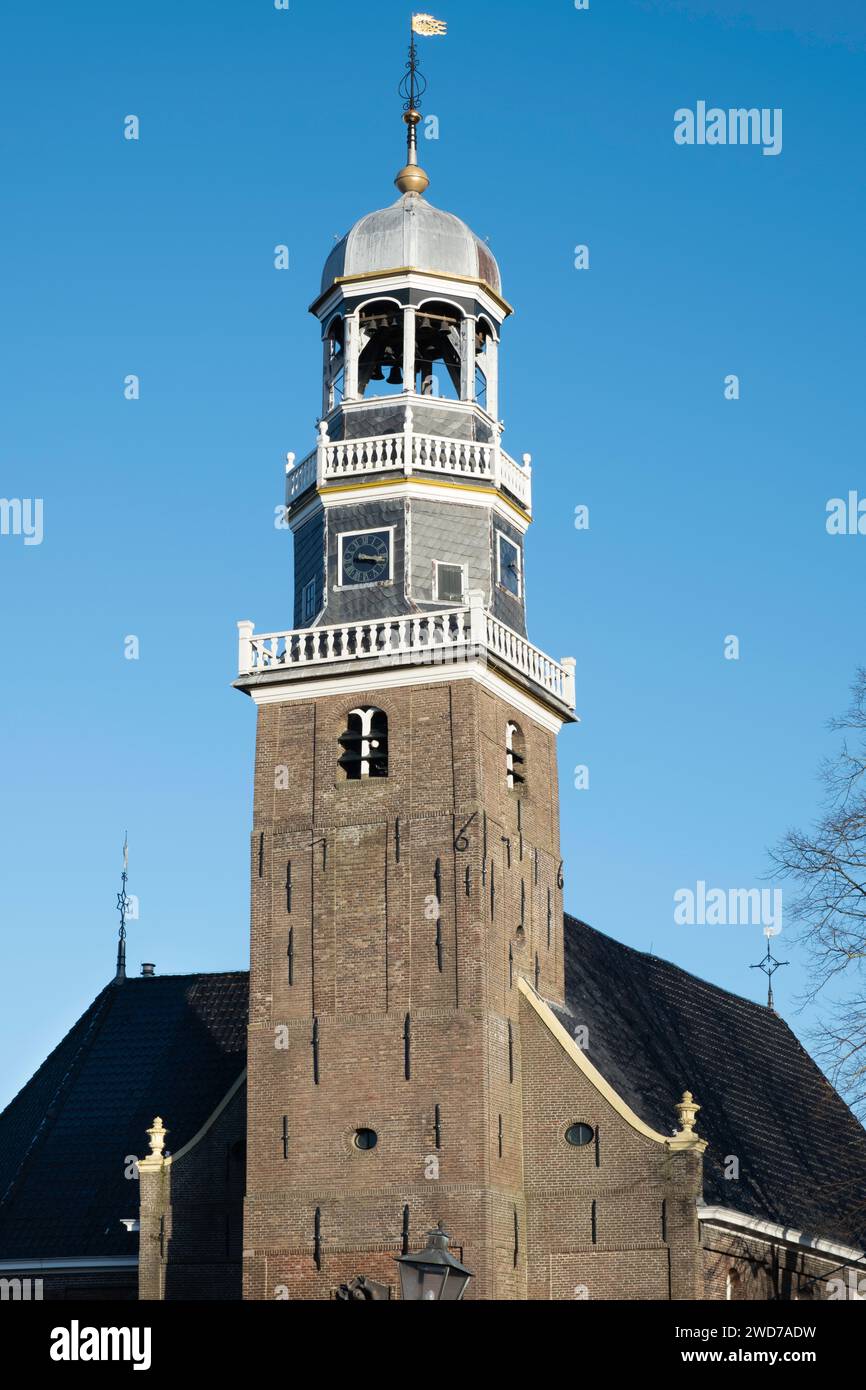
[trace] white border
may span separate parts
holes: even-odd
[[[520,546],[504,531],[494,528],[496,539],[496,584],[511,597],[521,602],[523,598],[523,582],[522,551]],[[516,595],[501,581],[501,553],[499,538],[503,539],[517,552],[518,564],[518,591]]]
[[[394,581],[394,533],[396,529],[395,525],[389,526],[373,526],[347,532],[343,531],[337,533],[337,587],[341,589],[345,588],[357,589],[370,588]],[[372,580],[365,583],[359,583],[343,584],[342,560],[343,540],[354,536],[379,535],[387,532],[389,536],[388,569],[388,578]]]
[[[446,684],[458,679],[476,679],[480,685],[547,730],[557,734],[566,723],[580,722],[577,716],[560,716],[500,676],[483,661],[477,660],[444,661],[426,666],[403,666],[383,667],[371,672],[355,672],[316,679],[252,684],[241,678],[243,688],[256,705],[291,703],[350,692],[358,694],[417,685]]]
[[[441,560],[433,560],[433,597],[432,602],[452,603],[458,601],[450,599],[444,599],[439,596],[438,589],[438,573],[440,565],[459,569],[462,577],[459,604],[464,607],[468,588],[468,565],[464,563]]]

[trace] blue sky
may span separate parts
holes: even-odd
[[[866,485],[863,461],[863,65],[866,13],[859,3],[613,2],[435,3],[450,35],[421,42],[439,141],[421,141],[431,201],[463,216],[496,252],[515,315],[504,332],[501,409],[511,454],[533,453],[535,518],[526,557],[530,636],[552,656],[575,655],[580,726],[561,735],[561,795],[567,907],[603,930],[742,994],[761,998],[759,928],[675,926],[672,895],[700,880],[724,888],[762,885],[768,844],[818,809],[817,763],[835,745],[824,721],[842,707],[863,649],[864,538],[826,535],[826,501]],[[272,526],[287,452],[312,448],[319,400],[320,345],[308,308],[328,249],[358,216],[393,199],[403,131],[398,96],[410,5],[292,0],[287,12],[264,0],[153,0],[146,5],[7,1],[0,90],[3,183],[0,492],[44,501],[43,544],[0,536],[0,588],[4,601],[0,826],[0,1104],[25,1080],[113,972],[121,838],[129,828],[131,879],[142,915],[130,928],[130,964],[153,959],[162,973],[246,967],[254,707],[233,689],[236,619],[270,630],[291,625],[290,539]],[[783,152],[674,144],[674,110],[697,104],[783,108]],[[776,1004],[802,1037],[811,1017],[794,1011],[805,976],[785,932]],[[275,244],[289,244],[291,270],[273,270]],[[122,139],[126,114],[141,118],[140,141]],[[590,767],[590,790],[573,789],[574,765]],[[141,399],[124,400],[126,374],[140,375]],[[740,637],[740,661],[723,659],[725,635]],[[576,244],[590,246],[590,270],[573,269]],[[740,400],[724,400],[724,377],[740,376]],[[573,528],[577,505],[590,506],[590,531]],[[127,635],[139,637],[140,660],[123,658]]]

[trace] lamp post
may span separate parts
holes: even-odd
[[[448,1250],[449,1239],[440,1220],[436,1229],[428,1233],[427,1244],[423,1250],[396,1258],[399,1267],[402,1300],[407,1301],[459,1301],[463,1299],[471,1274]]]

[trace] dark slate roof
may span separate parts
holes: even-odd
[[[709,1142],[705,1157],[705,1201],[862,1247],[866,1241],[866,1132],[780,1017],[765,1006],[737,997],[664,961],[621,944],[573,918],[566,918],[567,1014],[557,1011],[570,1032],[577,1023],[589,1027],[588,1058],[643,1120],[666,1135],[678,1125],[673,1107],[687,1088],[701,1106],[695,1128]],[[739,1158],[739,1181],[724,1180],[723,1167],[727,1154]]]
[[[176,1152],[204,1123],[245,1067],[248,981],[246,972],[130,979],[105,988],[0,1117],[0,1258],[136,1255],[138,1238],[119,1224],[122,1217],[138,1217],[137,1183],[124,1177],[125,1157],[147,1152],[147,1130],[158,1104],[171,1130],[166,1147]]]

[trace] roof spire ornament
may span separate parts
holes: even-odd
[[[772,937],[778,934],[780,928],[764,927],[764,934],[767,939],[767,947],[766,954],[759,963],[751,965],[750,968],[756,968],[761,970],[767,975],[768,983],[768,991],[767,1008],[774,1010],[774,999],[772,985],[772,977],[776,970],[791,962],[779,960],[772,955],[770,944]]]
[[[421,72],[415,39],[416,34],[430,36],[443,35],[448,31],[445,22],[435,19],[431,14],[412,14],[410,25],[410,45],[406,71],[399,87],[400,94],[403,98],[403,119],[407,127],[407,164],[396,174],[395,183],[401,194],[422,194],[429,185],[429,177],[418,163],[417,150],[417,127],[421,120],[420,101],[427,87],[426,79]]]
[[[114,979],[114,984],[119,984],[126,980],[126,919],[131,900],[127,897],[126,888],[128,877],[128,837],[125,831],[123,850],[123,864],[121,878],[122,887],[117,896],[117,909],[120,915],[116,972]]]

